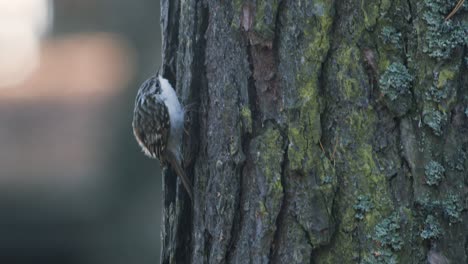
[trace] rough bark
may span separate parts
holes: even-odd
[[[468,80],[467,67],[468,19],[467,4],[448,22],[443,19],[457,3],[447,0],[314,1],[294,0],[237,0],[233,1],[205,0],[162,1],[163,73],[176,87],[184,105],[190,105],[188,131],[184,146],[185,164],[194,184],[194,200],[192,206],[171,171],[165,172],[162,263],[427,263],[446,263],[468,263],[467,197],[468,173]]]

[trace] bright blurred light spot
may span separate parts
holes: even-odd
[[[24,81],[34,70],[39,65],[39,40],[33,35],[31,31],[21,27],[14,27],[14,31],[6,28],[2,26],[0,29],[0,87],[4,87]]]
[[[3,20],[21,25],[33,31],[35,35],[39,35],[40,36],[46,33],[50,28],[52,24],[53,1],[49,0],[0,0],[0,18]]]
[[[49,29],[52,23],[52,1],[48,0],[0,0],[0,88],[19,83],[25,80],[34,70],[39,64],[39,53],[40,39]]]
[[[40,51],[41,63],[28,78],[19,84],[9,85],[10,89],[0,89],[0,100],[9,99],[56,99],[61,102],[68,100],[76,102],[104,96],[115,95],[126,86],[133,73],[134,60],[133,51],[127,44],[125,40],[116,35],[104,33],[91,33],[87,34],[73,34],[58,38],[49,39],[43,42]]]
[[[40,184],[59,186],[81,190],[78,186],[92,186],[106,153],[101,147],[111,140],[114,135],[106,130],[110,121],[105,119],[105,110],[109,104],[127,85],[134,71],[134,61],[133,50],[127,45],[125,40],[117,35],[105,33],[89,33],[85,34],[72,34],[61,37],[49,38],[43,41],[40,50],[41,63],[26,80],[7,89],[0,89],[0,143],[0,189],[4,186],[33,186]]]

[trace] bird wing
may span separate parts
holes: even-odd
[[[162,162],[164,162],[162,153],[166,150],[169,136],[170,128],[170,121],[169,114],[167,106],[163,102],[158,99],[154,98],[154,103],[150,105],[152,115],[149,123],[148,131],[150,131],[148,139],[148,146],[153,149],[150,150],[156,154],[157,158]]]

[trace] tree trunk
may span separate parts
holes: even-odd
[[[194,0],[174,1],[162,0],[163,74],[175,86],[183,103],[189,106],[186,138],[184,146],[185,165],[194,185],[194,199],[192,204],[171,171],[166,171],[164,178],[163,250],[161,263],[428,263],[468,263],[467,197],[468,175],[468,80],[467,67],[468,19],[467,4],[448,21],[443,20],[456,5],[456,1],[442,0],[321,1],[289,0]]]

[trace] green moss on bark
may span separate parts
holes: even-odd
[[[265,129],[262,135],[252,140],[252,148],[253,152],[251,154],[254,160],[254,163],[264,176],[266,181],[266,191],[270,201],[275,203],[271,205],[266,204],[266,209],[268,210],[272,207],[278,209],[283,193],[283,187],[281,181],[281,166],[283,161],[284,147],[283,138],[278,130],[270,126]]]
[[[360,97],[362,97],[365,90],[361,88],[362,83],[354,76],[358,76],[359,70],[360,65],[355,62],[361,60],[361,52],[355,47],[346,47],[338,50],[337,64],[341,66],[336,74],[336,77],[339,84],[343,89],[343,94],[346,100],[355,100]],[[350,74],[350,72],[355,73],[357,74]]]
[[[274,32],[276,24],[276,18],[277,10],[279,2],[278,0],[263,0],[256,2],[256,9],[254,27],[255,32],[261,36],[264,39],[270,40],[273,39],[275,32]]]
[[[358,227],[360,235],[367,237],[374,237],[376,225],[392,212],[393,208],[386,177],[381,173],[374,160],[374,152],[371,145],[367,143],[373,136],[376,119],[375,112],[370,109],[359,111],[353,111],[346,117],[344,125],[346,133],[352,137],[346,141],[341,143],[339,159],[340,168],[341,185],[346,186],[344,190],[341,190],[339,210],[340,210],[340,229],[337,235],[339,242],[334,249],[318,255],[318,259],[320,263],[335,263],[343,259],[349,259],[357,258],[368,251],[360,251],[366,248],[371,248],[373,242],[369,240],[363,244],[358,244],[358,238],[352,235]],[[362,194],[366,195],[365,199],[362,198]],[[361,204],[356,205],[355,201]]]
[[[252,133],[252,114],[250,109],[248,106],[244,106],[241,108],[240,115],[242,120],[242,124],[244,131],[246,131],[248,133]]]
[[[328,51],[329,47],[329,31],[332,24],[332,18],[330,15],[332,4],[325,1],[315,3],[314,7],[317,14],[313,20],[309,18],[306,23],[308,25],[304,34],[308,42],[304,52],[304,56],[300,70],[296,77],[297,91],[299,103],[298,110],[299,110],[298,119],[290,123],[288,130],[290,145],[288,152],[288,156],[291,169],[305,171],[312,169],[313,160],[317,159],[319,150],[317,145],[321,137],[321,130],[320,113],[318,89],[318,81],[321,68],[320,66]]]

